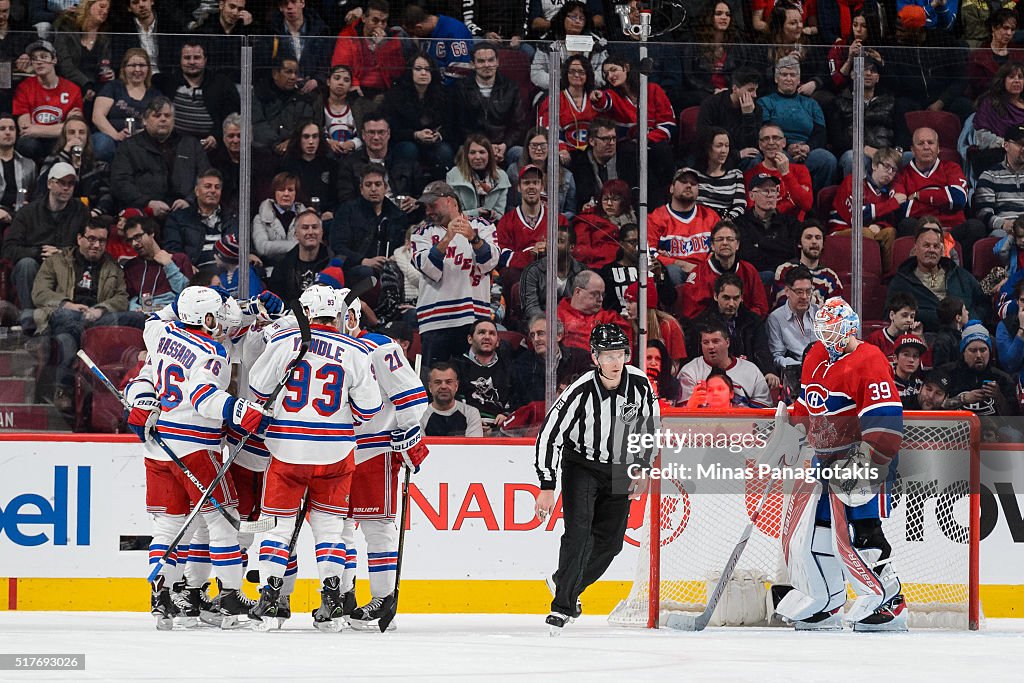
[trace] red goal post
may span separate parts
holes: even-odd
[[[904,585],[912,628],[953,628],[977,630],[982,619],[979,592],[980,490],[980,422],[973,413],[958,411],[906,411],[899,477],[893,490],[893,509],[882,525],[893,548],[893,564]],[[722,568],[763,491],[763,483],[733,494],[693,495],[675,480],[665,492],[662,479],[653,478],[648,489],[639,560],[630,594],[609,616],[610,624],[656,628],[671,611],[694,612],[702,610]],[[720,603],[711,625],[765,624],[770,614],[768,586],[786,581],[779,534],[787,496],[772,493],[730,583],[731,606]],[[736,409],[724,412],[671,409],[663,413],[663,426],[682,423],[730,429],[752,424],[754,433],[769,434],[775,417],[772,410]],[[749,454],[736,454],[736,462],[740,467]],[[913,471],[905,479],[902,469]]]

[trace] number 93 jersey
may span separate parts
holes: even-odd
[[[816,342],[804,359],[801,380],[801,394],[794,408],[794,417],[808,421],[808,440],[819,454],[842,450],[862,440],[867,442],[878,452],[890,459],[896,456],[902,439],[903,423],[902,405],[894,381],[892,369],[882,351],[872,344],[862,343],[830,364],[827,351],[821,342]]]
[[[312,324],[311,342],[307,353],[295,366],[272,411],[273,419],[263,438],[274,459],[293,464],[330,464],[342,461],[351,453],[355,445],[354,422],[367,422],[382,409],[381,393],[371,374],[368,349],[365,345],[326,325]],[[249,379],[250,389],[258,400],[265,400],[298,352],[301,336],[297,327],[274,333],[263,352],[250,369]]]
[[[130,401],[149,395],[159,399],[160,409],[156,430],[177,456],[182,457],[203,449],[220,452],[223,435],[224,411],[232,396],[226,391],[231,379],[231,366],[224,347],[203,332],[187,329],[180,321],[149,321],[144,332],[148,355],[147,360],[138,376],[129,383],[125,393]],[[169,460],[168,456],[150,440],[145,443],[144,456],[157,460]]]

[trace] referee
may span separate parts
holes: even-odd
[[[639,498],[646,488],[646,472],[652,462],[653,448],[633,455],[626,451],[629,435],[651,433],[659,426],[658,404],[646,374],[629,365],[630,344],[624,332],[617,325],[603,324],[594,327],[589,340],[596,369],[584,374],[564,391],[545,417],[536,445],[536,466],[541,489],[536,506],[537,515],[544,520],[553,510],[556,473],[560,459],[564,527],[557,570],[547,583],[553,595],[550,613],[546,619],[551,635],[559,635],[563,626],[581,615],[579,595],[601,577],[622,547],[631,500]],[[630,479],[626,466],[634,462],[641,464],[644,476]]]

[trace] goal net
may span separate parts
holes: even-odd
[[[764,625],[772,623],[771,586],[789,582],[782,556],[780,534],[792,487],[780,479],[730,477],[730,473],[756,466],[751,448],[723,446],[722,438],[739,445],[742,436],[768,439],[773,429],[773,416],[767,411],[738,411],[726,414],[664,416],[663,431],[683,435],[714,434],[720,442],[686,447],[677,441],[670,457],[674,463],[684,463],[685,476],[652,481],[644,509],[639,558],[631,591],[609,615],[610,624],[657,628],[671,612],[702,613],[724,566],[761,499],[765,486],[772,486],[767,502],[711,621],[711,625]],[[892,509],[882,523],[909,612],[911,628],[978,628],[980,613],[977,566],[980,516],[979,489],[979,429],[976,417],[968,413],[914,413],[907,413],[896,481],[891,485]],[[663,447],[661,464],[664,471],[667,449]]]

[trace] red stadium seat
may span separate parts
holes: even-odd
[[[511,348],[516,353],[523,345],[525,337],[522,333],[514,331],[507,330],[498,332],[499,340],[507,343]]]
[[[139,352],[146,349],[142,331],[138,328],[118,326],[103,326],[85,329],[82,335],[82,348],[116,387],[120,385],[127,370],[134,366]],[[81,372],[77,373],[75,385],[76,423],[79,429],[105,433],[118,431],[122,421],[123,409],[120,403],[99,380],[94,379],[81,365]],[[85,420],[86,413],[90,417]]]
[[[835,197],[839,188],[838,184],[822,188],[819,192],[817,198],[817,216],[827,225],[833,205]]]
[[[695,152],[690,148],[697,138],[697,120],[700,108],[699,106],[692,106],[682,110],[679,115],[678,124],[678,149],[685,155]]]
[[[1003,264],[997,255],[993,253],[993,248],[998,242],[1000,238],[996,237],[986,237],[976,242],[973,247],[973,273],[979,281],[985,278],[992,269]]]
[[[517,85],[520,91],[521,103],[531,103],[537,89],[530,79],[531,63],[531,58],[523,51],[516,49],[501,49],[498,54],[499,62],[499,73]],[[533,120],[537,119],[534,114]]]
[[[828,235],[825,239],[824,247],[821,258],[822,264],[841,274],[852,272],[852,237],[848,235]],[[863,272],[880,274],[882,270],[880,247],[876,241],[863,237]]]
[[[888,326],[888,321],[885,321],[877,319],[862,320],[861,327],[860,338],[865,339],[877,330],[882,329]]]
[[[894,241],[893,252],[893,272],[895,272],[907,259],[911,257],[915,242],[915,238],[911,236],[899,237]]]

